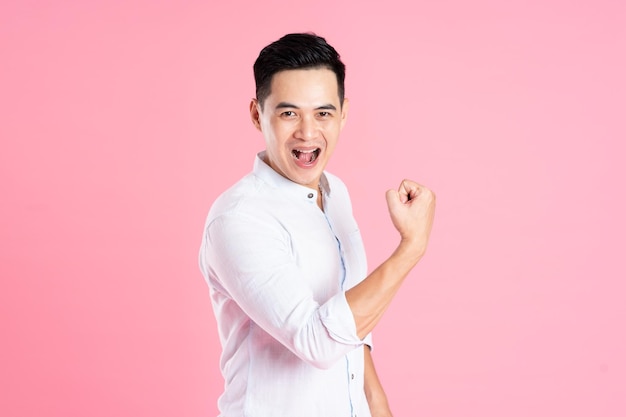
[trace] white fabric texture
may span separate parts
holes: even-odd
[[[367,270],[364,248],[345,185],[335,176],[325,172],[320,183],[323,192],[324,212],[317,205],[317,191],[297,184],[281,176],[265,163],[261,152],[255,160],[253,171],[221,195],[212,206],[207,219],[200,251],[200,266],[209,287],[222,347],[220,365],[225,381],[224,391],[218,402],[221,417],[317,417],[370,416],[363,388],[363,344],[371,345],[370,335],[363,340],[358,338],[353,316],[346,301],[344,292],[365,278]]]

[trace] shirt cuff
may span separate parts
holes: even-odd
[[[363,343],[368,346],[369,346],[370,351],[372,351],[374,347],[372,337],[372,333],[368,333],[363,340]]]

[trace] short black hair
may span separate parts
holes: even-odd
[[[343,104],[345,92],[345,66],[336,50],[323,38],[313,33],[294,33],[286,35],[262,49],[253,66],[256,86],[256,97],[261,109],[265,100],[271,92],[271,84],[273,75],[281,71],[299,69],[327,68],[335,73],[337,80],[340,103]]]

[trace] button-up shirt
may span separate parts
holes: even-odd
[[[253,171],[225,192],[214,202],[207,219],[200,252],[200,266],[208,284],[222,348],[220,367],[225,380],[225,388],[217,403],[222,417],[346,417],[350,416],[369,417],[370,413],[364,393],[364,369],[363,346],[370,343],[369,336],[362,340],[357,336],[354,318],[346,300],[345,292],[366,277],[366,260],[360,233],[352,214],[351,204],[346,187],[337,177],[325,172],[320,183],[324,211],[317,206],[318,191],[297,184],[281,176],[265,163],[261,152],[255,160]]]

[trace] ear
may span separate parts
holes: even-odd
[[[342,130],[347,120],[348,113],[349,107],[349,100],[345,97],[341,108],[341,122],[340,126]]]
[[[261,131],[260,119],[260,107],[257,99],[252,99],[249,107],[251,120],[255,127],[260,131]]]

